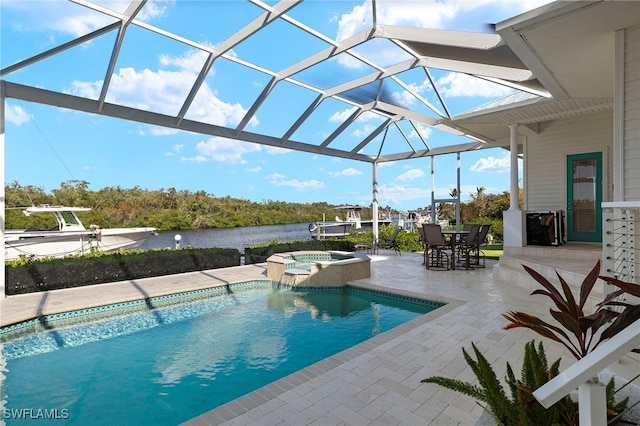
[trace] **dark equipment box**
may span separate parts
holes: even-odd
[[[561,209],[556,211],[548,211],[526,212],[526,223],[527,245],[545,245],[558,246],[566,243],[565,228],[564,220],[565,216]]]

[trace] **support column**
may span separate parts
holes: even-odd
[[[510,127],[510,205],[509,210],[518,209],[519,211],[518,196],[519,189],[518,184],[518,169],[517,165],[518,157],[518,125],[511,125]]]
[[[461,192],[461,167],[460,152],[457,152],[457,184],[456,217],[456,230],[459,231],[461,230],[461,212],[460,208]]]
[[[374,248],[373,252],[377,254],[378,238],[378,221],[379,217],[378,212],[378,163],[373,161],[372,166],[372,216],[373,224],[372,228],[373,234],[373,244]]]
[[[625,113],[624,115],[625,93],[625,30],[618,30],[615,34],[614,65],[614,89],[613,122],[613,180],[612,184],[613,200],[617,202],[625,201],[625,165],[624,152],[625,148],[624,129]],[[608,187],[605,194],[606,198],[609,188]]]
[[[504,238],[504,247],[524,247],[526,239],[525,217],[518,204],[518,192],[519,194],[518,182],[518,124],[509,126],[510,132],[510,206],[508,210],[503,212]]]
[[[4,82],[0,80],[0,163],[0,235],[4,243],[5,238],[5,107]],[[5,265],[5,252],[4,247],[0,255],[0,259],[2,266],[0,273],[0,298],[2,299],[6,298],[6,280],[4,263]]]
[[[436,213],[435,194],[435,181],[434,160],[434,156],[430,156],[431,162],[431,213],[430,211],[431,219],[431,223],[436,223],[436,219],[437,211]]]

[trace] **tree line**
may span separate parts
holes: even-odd
[[[461,222],[465,222],[472,221],[479,218],[484,218],[494,220],[502,220],[502,212],[510,208],[510,191],[505,191],[500,194],[487,194],[485,187],[476,187],[475,193],[469,193],[470,201],[465,203],[461,203],[460,208]],[[438,207],[438,214],[439,218],[453,220],[456,215],[454,203],[441,203]],[[520,208],[522,208],[523,202],[523,192],[520,188],[518,195],[518,200]],[[457,198],[457,188],[450,191],[449,195],[453,198]]]
[[[132,188],[108,187],[95,191],[89,189],[89,181],[70,180],[61,183],[59,187],[48,193],[40,186],[23,186],[15,181],[5,186],[6,229],[22,229],[32,226],[46,228],[54,225],[48,217],[36,218],[40,223],[24,216],[18,208],[36,205],[57,205],[91,207],[91,211],[78,214],[84,225],[94,223],[104,228],[150,226],[161,230],[177,230],[237,227],[315,222],[321,220],[324,214],[331,221],[335,215],[334,206],[325,202],[296,203],[268,200],[258,202],[226,196],[220,198],[202,191],[178,190],[174,188],[149,190],[136,186]],[[463,222],[474,216],[502,219],[502,210],[508,209],[509,197],[508,192],[497,197],[479,190],[469,203],[463,203],[461,207]],[[455,219],[455,209],[454,205],[440,204],[439,218]],[[371,208],[363,208],[362,217],[371,217]],[[399,213],[388,207],[380,208],[393,215]]]

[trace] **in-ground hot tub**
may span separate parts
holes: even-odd
[[[291,286],[308,287],[330,287],[341,286],[351,281],[370,277],[370,258],[363,254],[356,254],[348,252],[334,251],[299,251],[274,254],[267,259],[267,275],[270,280]]]

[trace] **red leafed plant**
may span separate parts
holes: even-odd
[[[599,278],[610,284],[620,289],[608,295],[598,306],[607,307],[617,307],[621,309],[620,313],[616,313],[616,319],[602,334],[601,339],[610,338],[631,324],[640,319],[640,305],[630,303],[619,298],[625,293],[640,299],[640,285],[629,282],[622,281],[616,278],[601,276]],[[639,352],[639,350],[634,350],[634,352]]]
[[[576,359],[581,359],[594,349],[603,341],[611,337],[632,323],[640,317],[640,306],[614,300],[624,292],[640,297],[640,286],[632,283],[628,283],[615,279],[598,275],[600,270],[600,260],[596,264],[581,284],[579,300],[574,297],[568,284],[556,271],[562,290],[557,289],[550,281],[536,271],[525,265],[523,267],[544,289],[534,290],[531,295],[545,295],[551,299],[556,309],[550,308],[550,314],[559,325],[551,324],[533,315],[517,311],[511,311],[502,315],[510,322],[504,329],[511,329],[521,327],[528,328],[542,336],[563,344]],[[597,306],[595,312],[587,315],[584,311],[585,305],[598,277],[621,289],[613,293]],[[624,308],[620,313],[610,308],[616,306]]]

